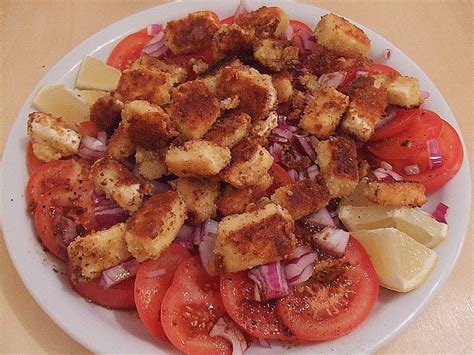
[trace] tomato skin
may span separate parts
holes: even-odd
[[[295,33],[298,31],[308,32],[311,33],[313,32],[311,28],[303,22],[295,20],[291,20],[290,19],[289,24],[293,29]]]
[[[389,66],[384,64],[375,63],[368,67],[358,69],[362,71],[366,71],[370,74],[368,75],[377,74],[392,75],[396,76],[400,76],[401,74],[395,69]]]
[[[149,332],[162,340],[167,341],[166,336],[162,327],[160,317],[162,300],[166,292],[172,283],[174,274],[180,263],[192,255],[183,247],[176,243],[172,243],[169,248],[164,251],[157,260],[149,260],[142,263],[137,271],[134,288],[134,297],[139,317]],[[164,275],[149,276],[152,272],[160,269],[165,271]]]
[[[36,157],[33,151],[33,146],[31,140],[28,144],[27,151],[27,169],[30,176],[41,166],[46,163]]]
[[[234,16],[232,16],[234,15],[230,16],[222,20],[220,20],[220,24],[225,24],[229,25],[234,23]]]
[[[272,176],[273,180],[273,184],[272,189],[274,190],[278,188],[289,184],[293,182],[293,181],[288,173],[282,166],[275,162],[274,162],[271,167],[268,173]]]
[[[90,120],[86,120],[86,121],[81,122],[79,128],[79,133],[83,136],[90,136],[96,138],[98,134],[99,130],[99,129],[94,122]]]
[[[219,292],[219,279],[215,277],[210,277],[203,267],[199,255],[184,260],[178,267],[170,287],[163,298],[161,312],[161,321],[165,334],[173,345],[181,351],[190,354],[232,354],[231,344],[220,337],[209,337],[210,331],[219,318],[225,315],[225,310]]]
[[[337,338],[348,333],[360,324],[369,314],[376,302],[379,291],[379,280],[368,255],[362,246],[351,236],[342,262],[348,262],[352,265],[344,269],[344,276],[350,282],[350,286],[342,286],[341,282],[336,280],[329,283],[321,283],[313,278],[306,282],[293,288],[290,295],[278,300],[276,309],[286,326],[295,333],[299,340],[310,341],[323,341]],[[342,307],[340,302],[348,302],[346,306]],[[306,291],[306,287],[311,288],[312,292]],[[328,297],[333,298],[330,302]]]
[[[374,134],[370,137],[369,141],[372,142],[380,141],[388,138],[393,137],[407,130],[412,127],[416,120],[420,110],[416,109],[401,109],[398,108],[394,109],[396,117],[385,125],[375,130]]]
[[[147,34],[147,29],[143,29],[139,31],[129,35],[123,39],[115,46],[110,55],[106,63],[122,71],[127,68],[128,64],[136,60],[140,56],[141,52],[146,45],[154,36]]]
[[[221,294],[223,303],[228,314],[234,322],[252,336],[258,338],[286,340],[290,340],[295,339],[292,332],[284,325],[275,308],[275,301],[265,302],[259,302],[254,299],[254,282],[249,279],[245,270],[240,272],[221,276],[220,282]]]

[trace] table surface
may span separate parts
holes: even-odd
[[[374,1],[364,0],[327,0],[323,1],[306,1],[362,23],[391,41],[416,62],[436,84],[454,112],[463,133],[469,155],[473,158],[473,71],[473,51],[474,5],[473,1],[409,0]],[[165,2],[157,0],[74,0],[1,0],[0,5],[1,27],[0,146],[2,152],[10,128],[22,104],[36,84],[51,67],[75,46],[102,28],[126,16]],[[380,353],[474,353],[474,344],[472,338],[474,334],[473,269],[472,265],[474,241],[471,237],[473,216],[471,211],[470,232],[459,260],[447,283],[420,317],[401,333],[399,337],[381,349]],[[40,309],[20,280],[10,260],[2,238],[0,238],[0,353],[57,353],[64,352],[85,353],[88,351],[66,334]],[[55,45],[52,49],[42,44],[51,43],[53,38]]]

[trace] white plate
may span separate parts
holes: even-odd
[[[72,291],[66,279],[52,270],[53,265],[59,264],[57,260],[44,252],[36,239],[30,217],[26,212],[24,192],[28,177],[24,163],[26,151],[26,121],[28,113],[32,111],[31,102],[34,95],[41,86],[62,83],[73,87],[79,64],[85,55],[90,55],[105,60],[116,42],[125,35],[136,31],[151,23],[165,23],[169,20],[181,17],[192,11],[211,9],[222,18],[232,15],[238,4],[238,0],[229,1],[207,0],[162,5],[128,17],[95,34],[75,48],[55,65],[39,83],[25,102],[11,131],[4,151],[2,175],[3,180],[1,206],[4,238],[12,260],[22,280],[42,309],[67,333],[90,350],[96,352],[169,352],[170,348],[160,344],[147,333],[136,315],[127,312],[111,311],[86,302]],[[433,208],[440,200],[450,206],[448,219],[450,227],[448,240],[435,249],[439,256],[438,264],[430,278],[418,289],[407,294],[400,294],[383,290],[371,315],[362,325],[348,335],[337,340],[300,346],[288,351],[300,354],[321,353],[340,353],[373,352],[396,335],[420,313],[447,279],[461,250],[467,230],[470,210],[471,180],[466,151],[463,166],[455,178],[442,189],[431,196],[427,208]],[[361,25],[372,41],[371,57],[377,55],[385,48],[392,48],[393,52],[390,64],[404,74],[418,78],[423,90],[429,91],[431,96],[424,107],[434,110],[453,125],[459,133],[459,128],[451,111],[436,87],[417,65],[391,43]],[[313,27],[326,11],[313,6],[276,0],[270,3],[285,9],[292,19],[298,19]],[[252,348],[250,353],[273,353],[279,349]],[[270,2],[258,1],[248,1],[250,9],[254,9]]]

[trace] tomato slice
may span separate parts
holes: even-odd
[[[369,257],[362,246],[354,238],[350,237],[344,257],[340,259],[322,259],[315,265],[316,269],[321,268],[321,273],[316,272],[310,280],[293,288],[290,295],[278,300],[276,308],[285,325],[296,335],[299,340],[314,341],[321,341],[333,339],[347,334],[361,323],[369,314],[375,304],[379,291],[379,281]],[[320,280],[316,275],[321,276]]]
[[[181,263],[176,270],[173,282],[163,298],[161,312],[161,321],[165,334],[173,345],[180,350],[189,354],[232,354],[232,346],[222,338],[209,336],[210,331],[219,318],[225,315],[225,310],[219,292],[219,279],[215,277],[210,277],[203,267],[200,258],[198,256],[189,258]]]
[[[420,109],[400,109],[396,108],[398,109],[394,109],[395,113],[395,117],[389,122],[385,125],[375,130],[374,134],[370,137],[369,141],[374,142],[383,140],[397,135],[407,130],[413,126],[417,117],[420,113]]]
[[[165,341],[167,340],[161,324],[160,314],[162,301],[165,294],[172,282],[175,271],[181,262],[191,256],[189,252],[179,244],[173,243],[170,247],[163,252],[157,260],[150,260],[141,264],[137,272],[134,289],[135,304],[140,318],[150,333]]]
[[[391,75],[400,76],[401,74],[395,69],[394,68],[387,65],[375,63],[368,67],[365,67],[358,69],[362,71],[367,71],[370,75],[374,74],[378,74]]]
[[[412,111],[417,111],[415,120],[410,128],[390,138],[377,142],[370,143],[366,146],[370,152],[379,157],[388,161],[395,159],[406,159],[422,150],[426,150],[426,141],[433,138],[437,138],[441,132],[442,124],[442,119],[435,113],[431,111],[422,109]]]
[[[86,121],[81,122],[79,128],[79,132],[82,136],[86,136],[97,137],[99,130],[99,129],[94,122],[90,120],[86,120]]]
[[[290,19],[289,24],[293,29],[295,33],[298,31],[302,31],[308,33],[308,32],[312,34],[313,31],[312,30],[309,26],[302,22],[295,20],[291,20]]]
[[[276,311],[276,301],[260,302],[255,300],[254,291],[255,286],[254,282],[249,279],[245,270],[240,272],[222,276],[220,282],[222,300],[228,314],[234,321],[238,325],[251,335],[258,338],[288,340],[294,339],[293,333],[285,326]]]
[[[109,288],[100,287],[100,277],[88,282],[78,282],[72,281],[70,264],[68,262],[67,272],[72,288],[80,295],[87,300],[102,306],[113,309],[129,310],[135,308],[134,297],[134,285],[135,279],[134,277],[123,281]]]
[[[272,176],[273,180],[273,185],[271,191],[273,191],[278,188],[289,184],[293,182],[293,181],[287,171],[281,166],[278,163],[274,162],[271,167],[268,173]]]
[[[229,25],[234,23],[234,16],[232,16],[234,15],[230,16],[222,20],[220,20],[220,24],[225,24]]]
[[[28,144],[27,151],[27,169],[30,176],[41,166],[46,163],[36,157],[33,151],[33,146],[31,140]]]
[[[112,66],[118,69],[122,70],[126,69],[129,64],[134,61],[140,56],[141,52],[146,45],[154,36],[147,34],[147,28],[129,35],[120,41],[114,48],[107,61],[107,64]]]

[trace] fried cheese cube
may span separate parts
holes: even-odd
[[[259,144],[256,140],[248,139],[244,139],[237,144],[232,150],[232,159],[228,167],[226,167],[222,173],[222,176],[225,181],[237,188],[242,188],[258,184],[260,180],[267,174],[273,163],[273,158],[268,151]]]
[[[253,36],[238,25],[234,24],[225,24],[220,26],[216,33],[214,35],[212,42],[212,47],[215,60],[219,60],[226,56],[239,55],[249,52],[251,52],[252,48]]]
[[[320,87],[311,93],[314,98],[309,101],[304,109],[302,117],[299,123],[299,126],[310,133],[321,139],[327,138],[334,133],[346,109],[349,104],[349,97],[341,93],[334,88],[330,87]]]
[[[318,43],[340,55],[346,57],[367,57],[370,49],[370,41],[366,34],[362,30],[345,19],[332,13],[322,16],[314,31],[314,36]]]
[[[166,148],[162,148],[158,150],[148,150],[142,147],[137,147],[135,155],[135,159],[139,174],[145,178],[150,180],[154,180],[158,179],[164,175],[167,171],[167,167],[165,162],[165,158],[167,149]]]
[[[254,58],[265,67],[277,72],[281,71],[290,67],[298,61],[299,48],[295,46],[289,41],[285,41],[274,39],[261,39],[254,44],[253,51]]]
[[[186,209],[185,204],[177,193],[171,191],[156,194],[142,204],[137,213],[127,220],[127,231],[125,235],[125,240],[129,251],[139,262],[151,259],[157,259],[160,255],[173,241],[177,235],[186,218]]]
[[[131,137],[128,128],[122,122],[110,137],[107,143],[106,156],[112,158],[116,160],[121,161],[126,159],[134,154],[136,150],[136,146]]]
[[[125,104],[122,114],[123,119],[127,126],[131,140],[135,144],[151,150],[162,148],[168,145],[170,141],[177,134],[172,127],[170,118],[166,112],[159,106],[150,104],[149,102],[142,100],[136,100]]]
[[[338,136],[336,137],[331,137],[327,140],[319,142],[316,149],[317,161],[324,182],[332,197],[341,197],[349,195],[355,190],[359,180],[359,169],[357,157],[357,149],[354,141],[348,137]]]
[[[289,102],[293,94],[293,88],[291,80],[293,76],[287,72],[281,72],[272,75],[272,83],[277,93],[277,99],[278,103],[284,103]]]
[[[183,82],[186,80],[187,74],[186,69],[183,68],[176,64],[167,63],[157,58],[151,56],[143,52],[138,59],[131,65],[130,69],[147,69],[158,72],[164,72],[169,74],[171,79],[172,84],[175,85]]]
[[[327,205],[330,199],[330,194],[326,187],[321,182],[309,179],[304,179],[306,180],[297,181],[281,187],[276,190],[271,197],[271,200],[286,209],[295,220],[299,219],[312,213],[316,212]]]
[[[271,112],[266,119],[262,120],[254,121],[254,122],[251,129],[251,135],[255,137],[266,138],[270,135],[271,131],[278,126],[278,116],[275,112]]]
[[[145,100],[158,105],[164,105],[169,103],[170,99],[170,91],[173,86],[173,81],[169,73],[142,68],[140,69],[128,69],[124,70],[120,79],[115,95],[116,98],[124,102],[139,100]]]
[[[106,95],[97,99],[95,103],[91,106],[90,111],[90,120],[95,123],[99,131],[105,131],[111,134],[116,129],[121,121],[121,113],[123,106],[122,104],[110,95]]]
[[[220,187],[218,182],[215,182],[208,179],[190,178],[179,178],[173,182],[177,192],[185,203],[188,213],[188,220],[193,224],[199,224],[203,222],[207,219],[215,217],[217,209],[216,203],[220,192]]]
[[[296,239],[294,233],[294,224],[293,220],[286,210],[272,203],[265,205],[262,209],[251,212],[228,216],[219,223],[214,251],[216,260],[217,270],[222,274],[235,272],[248,269],[257,266],[286,258],[294,252],[296,244]]]
[[[404,76],[398,76],[387,86],[388,102],[390,104],[400,106],[406,108],[410,108],[417,107],[424,101],[421,97],[419,83],[417,79],[415,78]]]
[[[71,270],[72,280],[78,282],[87,282],[100,276],[102,271],[115,266],[131,258],[131,255],[128,250],[125,240],[126,227],[124,223],[119,223],[107,229],[90,234],[84,237],[78,237],[71,242],[67,248]]]
[[[180,85],[172,91],[170,107],[168,111],[171,119],[183,137],[193,139],[201,138],[209,130],[220,115],[220,107],[219,102],[216,96],[210,92],[206,85],[202,81],[194,80]]]
[[[289,17],[283,9],[276,7],[269,7],[263,6],[256,10],[248,12],[249,13],[239,15],[235,20],[236,24],[253,35],[258,38],[280,38],[285,32],[289,24]]]
[[[374,78],[370,77],[360,77],[355,79],[349,91],[350,102],[348,108],[342,121],[342,127],[344,131],[353,135],[362,141],[367,141],[373,133],[376,125],[383,114],[387,105],[387,91],[382,87],[378,88],[374,87]]]
[[[137,211],[142,202],[145,192],[147,192],[146,187],[126,166],[115,160],[110,158],[103,158],[96,161],[91,168],[91,176],[97,191],[105,193],[107,197],[112,199],[123,209],[132,214]]]
[[[173,54],[189,54],[194,53],[201,49],[211,45],[212,39],[218,28],[213,13],[209,11],[201,11],[197,12],[189,13],[186,17],[168,22],[165,29],[165,33],[167,41],[167,46],[169,47]]]
[[[217,174],[231,161],[231,154],[229,149],[218,145],[214,143],[202,140],[194,140],[185,142],[182,146],[172,146],[168,149],[165,160],[169,170],[179,177],[189,177],[212,176]]]
[[[225,114],[217,120],[210,130],[208,131],[204,137],[205,140],[209,141],[221,146],[231,148],[244,138],[249,133],[251,126],[251,119],[249,115],[245,113],[232,111]]]
[[[386,182],[378,181],[369,181],[364,187],[364,194],[367,199],[372,202],[383,206],[396,207],[408,206],[415,207],[420,207],[428,201],[425,192],[425,188],[423,184],[417,182],[405,181]]]
[[[252,189],[249,187],[241,189],[238,189],[229,184],[224,187],[218,202],[218,209],[220,213],[224,216],[243,213],[246,209],[247,205],[253,202],[253,198]]]
[[[240,100],[240,104],[237,109],[250,115],[253,120],[258,120],[266,118],[273,109],[276,103],[277,95],[270,76],[265,74],[260,74],[256,69],[246,66],[231,66],[229,65],[221,70],[216,87],[216,92],[223,98],[232,97],[236,94]]]
[[[39,159],[46,162],[59,159],[63,157],[67,157],[78,153],[81,140],[81,135],[71,128],[72,126],[64,123],[61,118],[55,117],[49,114],[37,112],[29,113],[27,125],[27,131],[32,143],[34,155]]]

